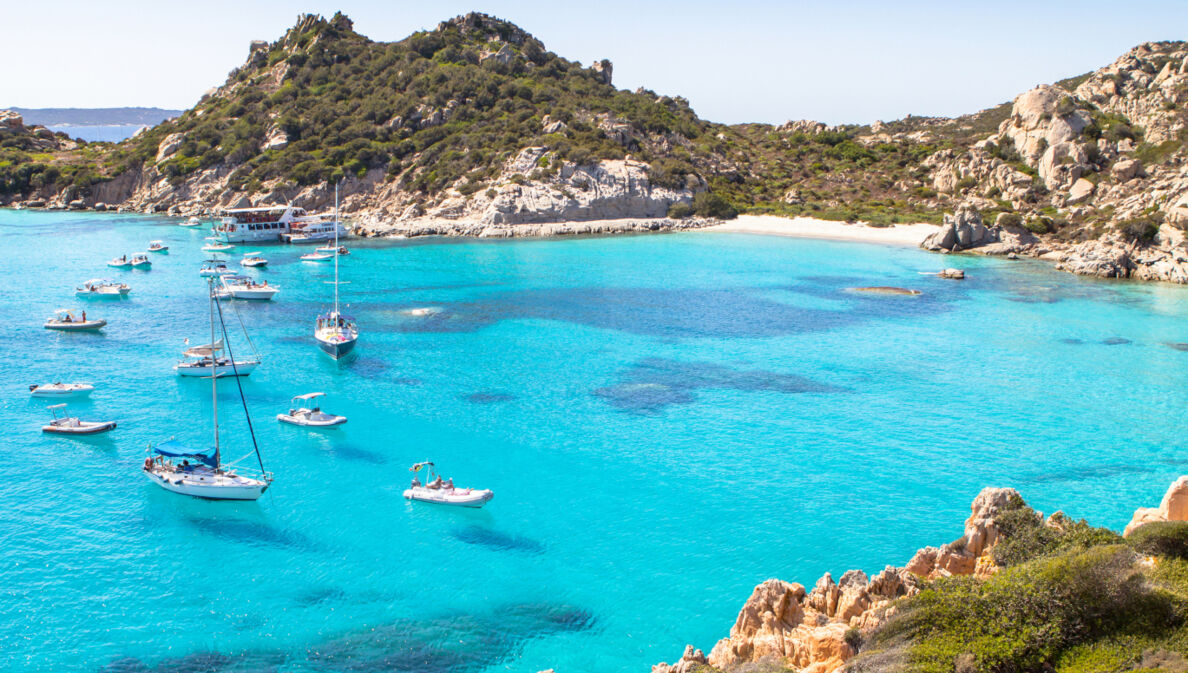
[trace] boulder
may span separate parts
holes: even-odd
[[[940,229],[929,236],[921,243],[921,247],[931,250],[947,250],[951,251],[971,248],[986,244],[997,240],[997,236],[985,227],[980,213],[970,204],[962,203],[952,215],[945,215]]]
[[[184,141],[184,136],[180,133],[172,133],[165,137],[158,146],[158,151],[156,157],[156,162],[161,162],[176,153],[182,145]]]
[[[954,268],[947,268],[937,273],[939,278],[946,279],[965,279],[965,273],[963,270]]]
[[[495,51],[484,51],[479,57],[479,63],[481,64],[487,61],[492,60],[503,65],[509,65],[515,54],[507,43],[503,43],[499,49]]]
[[[1188,476],[1180,476],[1167,490],[1158,508],[1141,508],[1137,509],[1130,523],[1125,527],[1123,535],[1128,536],[1144,524],[1157,521],[1188,521]]]
[[[23,127],[23,117],[18,113],[11,110],[0,110],[0,127],[3,127],[11,129],[19,129]]]
[[[281,149],[287,146],[289,142],[288,135],[281,129],[275,126],[270,128],[261,150]]]
[[[1078,178],[1069,191],[1067,202],[1069,204],[1078,204],[1087,201],[1093,194],[1096,188],[1095,184],[1084,178]]]
[[[1111,168],[1111,175],[1119,182],[1125,182],[1142,175],[1143,171],[1142,165],[1139,161],[1131,159],[1123,159],[1116,162]]]
[[[607,59],[603,59],[592,64],[591,69],[594,73],[597,79],[602,83],[608,85],[612,85],[613,65],[611,61]]]

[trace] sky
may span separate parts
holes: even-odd
[[[662,94],[685,96],[703,119],[728,123],[813,119],[833,124],[898,119],[907,115],[954,116],[992,107],[1040,83],[1049,83],[1106,65],[1143,41],[1188,39],[1188,4],[1185,0],[1035,1],[1028,2],[841,0],[814,2],[746,0],[663,2],[603,0],[596,2],[487,0],[412,2],[405,0],[237,0],[135,2],[131,0],[44,0],[37,2],[6,1],[0,19],[0,38],[9,64],[0,71],[0,107],[189,107],[246,59],[251,39],[277,40],[302,12],[331,15],[340,10],[353,19],[357,31],[377,41],[395,41],[458,14],[479,10],[514,22],[559,55],[587,64],[606,57],[614,63],[614,84],[623,89],[647,88]]]

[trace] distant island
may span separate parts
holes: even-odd
[[[71,126],[116,126],[120,125],[141,126],[153,126],[181,115],[183,111],[149,107],[87,108],[32,108],[10,107],[9,109],[21,115],[26,124],[50,127],[66,125]]]
[[[116,144],[84,144],[37,125],[37,118],[0,110],[0,206],[106,208],[188,215],[235,206],[287,203],[317,210],[333,205],[334,185],[341,183],[344,207],[362,235],[545,236],[696,228],[740,213],[866,223],[875,226],[931,222],[942,227],[922,243],[927,249],[1043,258],[1073,273],[1188,283],[1188,111],[1188,46],[1183,42],[1144,42],[1098,70],[1032,89],[1001,105],[957,118],[914,117],[868,125],[832,125],[804,120],[781,124],[721,124],[700,119],[683,97],[615,88],[610,60],[581,64],[548,51],[542,42],[509,21],[474,12],[395,42],[372,42],[341,13],[329,18],[304,14],[279,40],[252,42],[245,62],[194,107]]]

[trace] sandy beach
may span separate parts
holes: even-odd
[[[929,235],[939,229],[938,225],[923,223],[905,224],[883,227],[875,227],[858,223],[854,224],[803,217],[792,218],[763,215],[740,215],[737,219],[697,230],[702,232],[763,234],[796,237],[856,241],[894,245],[917,246]]]

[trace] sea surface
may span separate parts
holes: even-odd
[[[273,487],[258,503],[209,502],[171,494],[149,483],[140,471],[147,444],[172,437],[199,446],[211,442],[210,382],[177,378],[172,370],[186,339],[205,343],[209,333],[206,287],[197,274],[204,234],[152,216],[0,211],[8,291],[0,295],[0,417],[7,429],[0,467],[0,671],[191,671],[646,672],[654,662],[676,660],[687,642],[707,650],[726,633],[754,585],[772,576],[812,584],[822,573],[905,563],[917,548],[958,538],[971,500],[985,485],[1015,486],[1033,506],[1121,529],[1136,506],[1155,505],[1171,480],[1188,471],[1184,419],[1188,390],[1188,288],[1089,279],[1058,273],[1038,262],[931,255],[913,248],[709,233],[540,241],[353,241],[342,263],[343,295],[363,332],[355,358],[340,365],[320,353],[312,340],[312,320],[331,300],[332,265],[299,262],[300,247],[257,246],[272,262],[256,275],[283,289],[273,302],[227,306],[234,349],[246,355],[237,315],[264,361],[242,387]],[[91,399],[68,407],[83,419],[117,419],[118,430],[90,441],[44,436],[47,402],[28,398],[28,383],[86,380],[99,386]],[[434,460],[457,484],[495,489],[495,500],[478,512],[405,502],[413,461]],[[49,333],[40,324],[54,309],[84,306],[72,289],[92,277],[120,278],[134,287],[129,300],[85,302],[89,315],[111,321],[101,335]],[[339,430],[313,431],[277,423],[293,395],[326,391],[323,409],[350,417]],[[248,431],[234,381],[223,380],[219,391],[224,457],[250,455]],[[171,246],[147,272],[107,269],[106,259],[143,250],[153,238]],[[861,294],[847,288],[889,284],[922,290],[918,297]],[[944,266],[965,268],[963,283],[921,274]]]
[[[67,133],[71,138],[78,138],[90,142],[102,141],[109,142],[119,142],[130,137],[146,126],[141,124],[93,125],[84,125],[65,124],[61,125],[53,125],[48,127],[51,131]]]

